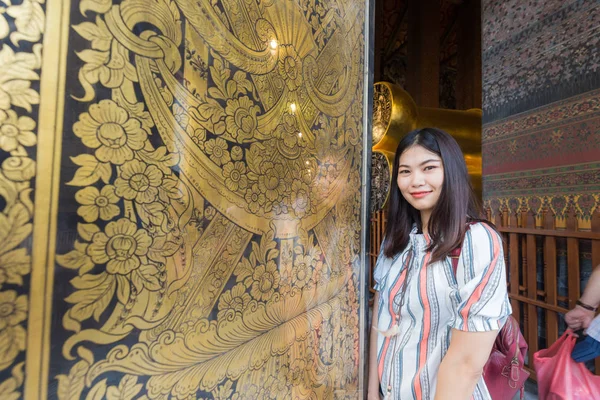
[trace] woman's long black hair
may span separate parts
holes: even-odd
[[[467,228],[467,222],[481,220],[482,216],[481,207],[473,190],[463,154],[458,144],[452,136],[441,130],[434,128],[424,128],[412,131],[401,140],[396,151],[395,159],[392,173],[387,222],[385,233],[384,252],[385,257],[392,257],[402,251],[407,245],[409,241],[409,235],[414,223],[422,231],[420,212],[410,205],[400,192],[397,183],[400,156],[404,151],[413,146],[418,145],[438,155],[441,159],[443,164],[444,178],[440,195],[429,220],[427,230],[431,239],[431,243],[426,251],[433,251],[431,262],[438,261],[447,256],[453,250],[461,245]]]

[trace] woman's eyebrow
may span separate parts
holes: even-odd
[[[441,162],[441,160],[439,159],[429,159],[420,163],[419,166],[422,166],[430,162]],[[410,168],[410,166],[404,164],[400,164],[399,167]]]

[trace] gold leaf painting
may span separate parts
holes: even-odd
[[[365,105],[365,25],[368,4],[350,0],[122,0],[20,1],[2,0],[0,19],[0,301],[0,394],[1,398],[104,399],[354,399],[362,397],[364,324],[363,183]]]

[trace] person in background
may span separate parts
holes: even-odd
[[[501,237],[492,224],[484,220],[471,185],[464,158],[457,142],[447,133],[432,127],[411,132],[402,139],[397,149],[392,174],[392,181],[385,237],[374,273],[376,295],[373,308],[373,319],[370,342],[368,400],[378,400],[382,394],[385,400],[491,400],[482,376],[482,372],[498,333],[511,313],[507,292],[506,275]],[[455,275],[449,256],[456,248],[462,248]]]
[[[597,309],[600,304],[600,265],[597,265],[589,279],[583,294],[576,303],[576,306],[565,315],[565,321],[570,329],[577,331],[583,328],[585,336],[578,341],[573,350],[572,357],[576,362],[585,362],[600,356],[600,316],[595,317]]]

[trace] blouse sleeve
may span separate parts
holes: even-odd
[[[454,328],[463,331],[479,332],[500,330],[512,312],[507,292],[507,283],[502,241],[500,235],[488,225],[483,223],[479,223],[471,226],[465,237],[456,275],[458,290],[455,298],[458,302],[458,306],[454,310]]]

